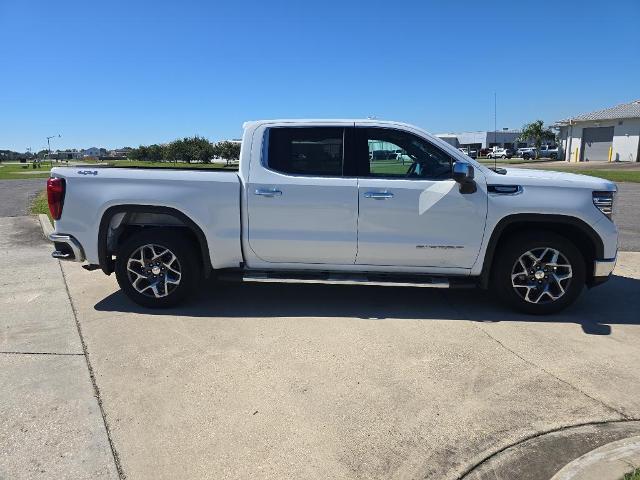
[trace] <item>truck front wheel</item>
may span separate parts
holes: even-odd
[[[495,253],[496,261],[492,276],[492,286],[497,296],[516,309],[529,314],[548,314],[558,312],[573,303],[579,296],[584,286],[586,273],[584,259],[580,251],[567,239],[552,232],[529,232],[509,237],[504,249]]]
[[[194,248],[188,240],[175,231],[158,228],[149,228],[132,235],[118,250],[115,271],[118,283],[122,291],[132,300],[142,306],[152,308],[164,308],[173,306],[184,300],[196,287],[200,274],[200,266],[193,252]]]

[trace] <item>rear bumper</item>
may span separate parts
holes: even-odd
[[[74,236],[54,233],[48,236],[49,240],[54,243],[55,249],[52,253],[52,257],[62,260],[81,262],[85,261],[85,255],[81,244],[73,237]]]
[[[614,259],[610,259],[598,260],[594,261],[593,272],[593,280],[591,281],[589,286],[596,286],[608,281],[616,265],[617,257],[612,258]]]

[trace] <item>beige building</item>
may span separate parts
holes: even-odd
[[[640,99],[629,103],[622,104],[606,109],[580,115],[556,122],[555,126],[559,129],[559,146],[566,161],[572,162],[595,161],[608,161],[635,162],[640,161]]]

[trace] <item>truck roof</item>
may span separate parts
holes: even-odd
[[[375,125],[376,124],[387,124],[408,127],[423,130],[416,126],[402,122],[396,121],[376,119],[346,119],[269,119],[248,121],[243,123],[243,128],[254,127],[265,124],[274,123],[310,124],[340,124],[363,123]]]

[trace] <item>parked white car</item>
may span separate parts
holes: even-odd
[[[212,276],[249,282],[292,282],[447,288],[474,286],[493,289],[499,298],[525,312],[541,314],[555,312],[574,302],[584,288],[605,282],[614,268],[617,252],[617,229],[611,217],[616,186],[612,182],[588,176],[526,169],[491,169],[479,164],[450,145],[416,127],[400,123],[371,120],[358,121],[253,121],[245,124],[238,172],[156,168],[126,168],[102,166],[54,168],[47,183],[50,212],[55,220],[54,258],[88,263],[87,269],[101,268],[107,275],[115,271],[121,290],[135,302],[148,307],[166,307],[178,304],[200,285],[201,278]],[[367,153],[375,144],[391,145],[406,153],[406,165],[377,160]]]
[[[503,159],[512,158],[514,153],[511,149],[505,148],[497,148],[492,151],[491,151],[487,154],[487,158],[494,159],[499,158]]]
[[[477,157],[477,150],[470,149],[465,147],[461,147],[457,149],[462,153],[468,156],[473,159],[476,159]]]

